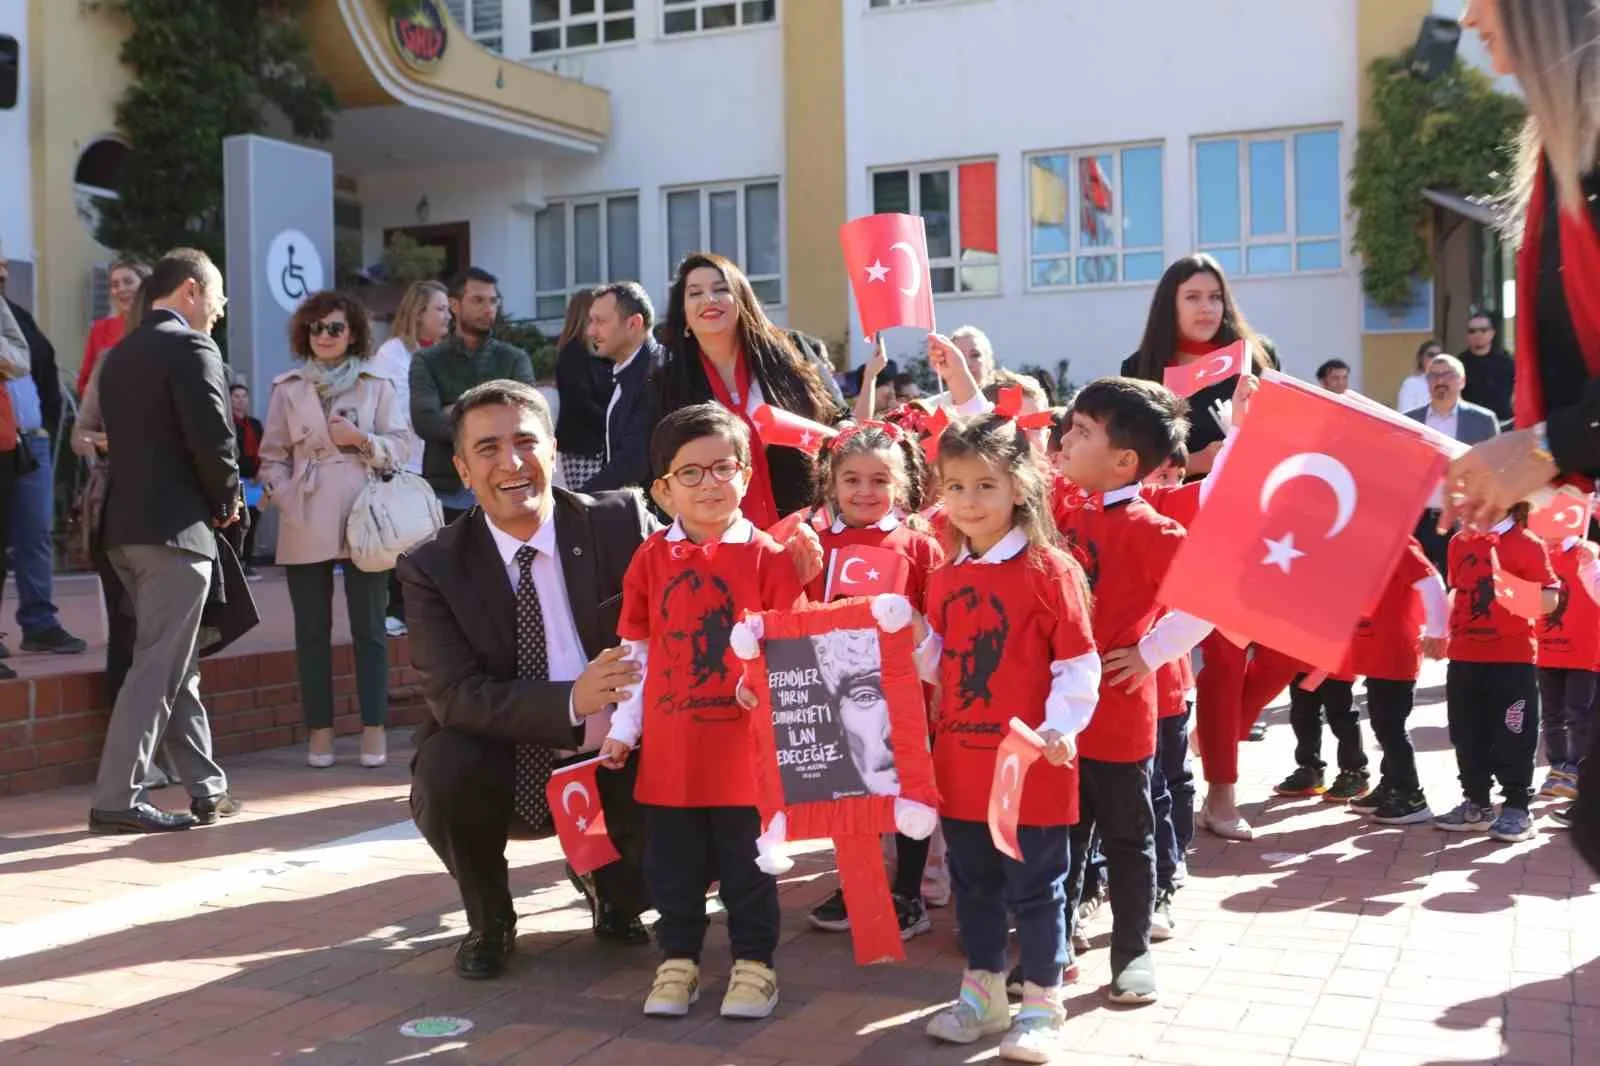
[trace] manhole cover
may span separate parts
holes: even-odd
[[[426,1017],[411,1020],[402,1024],[399,1028],[402,1035],[417,1038],[444,1038],[458,1036],[473,1028],[473,1022],[465,1018],[453,1017]]]

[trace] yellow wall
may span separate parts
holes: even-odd
[[[114,107],[129,81],[117,55],[125,32],[117,18],[84,5],[53,0],[29,0],[27,46],[29,50],[30,132],[35,245],[35,302],[39,324],[55,347],[64,380],[75,376],[90,323],[89,277],[93,267],[108,262],[110,253],[93,240],[75,208],[73,177],[80,152],[94,141],[115,131]]]
[[[846,220],[846,199],[843,29],[844,5],[836,0],[811,0],[805,3],[786,3],[782,15],[784,65],[786,252],[785,272],[789,325],[833,342],[850,334],[849,309],[837,230]],[[834,351],[836,361],[847,357],[847,351]]]
[[[1363,123],[1371,121],[1371,95],[1367,69],[1375,59],[1401,52],[1415,42],[1422,18],[1432,11],[1430,0],[1357,0],[1357,57]],[[1362,334],[1362,392],[1376,399],[1391,403],[1403,378],[1413,372],[1416,350],[1429,333]]]

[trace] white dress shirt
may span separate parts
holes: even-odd
[[[615,364],[612,369],[612,375],[614,383],[613,390],[606,410],[604,422],[605,436],[605,461],[609,464],[612,458],[610,424],[611,415],[621,396],[622,388],[619,380],[624,371],[638,358],[644,349],[642,344],[630,357],[619,364]]]
[[[577,679],[587,666],[587,659],[575,622],[559,559],[553,516],[527,541],[518,540],[500,529],[485,514],[485,522],[501,558],[514,596],[520,584],[520,567],[514,556],[523,546],[532,546],[536,552],[531,568],[545,631],[548,660],[548,681],[569,682]],[[572,723],[575,727],[583,722],[574,709],[568,709]]]
[[[1457,435],[1459,423],[1459,402],[1445,415],[1439,415],[1430,403],[1424,418],[1425,425],[1445,435],[1451,439],[1459,439]],[[1442,479],[1431,495],[1427,504],[1427,509],[1442,512],[1444,488]]]

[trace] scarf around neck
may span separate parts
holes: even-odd
[[[304,360],[301,367],[304,378],[313,385],[319,397],[324,403],[354,388],[363,370],[363,360],[348,356],[338,363],[328,364],[313,358]]]

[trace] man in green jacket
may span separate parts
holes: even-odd
[[[491,380],[508,379],[534,385],[531,357],[520,349],[492,337],[492,330],[500,305],[497,277],[479,268],[471,266],[453,280],[448,290],[454,331],[438,344],[417,353],[410,366],[411,418],[414,429],[425,445],[422,474],[437,493],[448,524],[474,507],[474,499],[453,467],[454,444],[450,424],[451,408],[461,395],[475,386]]]

